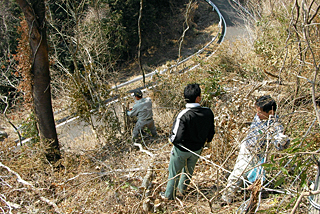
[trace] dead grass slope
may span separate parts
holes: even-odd
[[[121,131],[121,134],[109,136],[105,133],[98,138],[91,136],[82,136],[72,142],[73,148],[63,150],[63,158],[61,162],[64,168],[59,170],[48,164],[41,152],[42,148],[37,144],[27,144],[19,150],[14,150],[15,143],[9,138],[1,143],[1,199],[0,204],[3,212],[22,213],[211,213],[237,213],[250,193],[248,190],[239,192],[237,202],[225,207],[219,207],[221,192],[226,184],[228,173],[218,168],[217,164],[227,170],[232,170],[237,154],[239,144],[246,134],[248,126],[254,115],[254,99],[261,95],[268,94],[275,98],[279,106],[278,113],[292,142],[291,147],[282,152],[270,149],[268,155],[267,176],[269,180],[274,178],[273,188],[277,190],[285,190],[287,194],[273,192],[260,203],[259,212],[274,213],[289,213],[293,207],[298,194],[307,189],[314,179],[317,169],[313,161],[316,156],[320,141],[319,128],[314,108],[319,99],[313,100],[310,91],[310,82],[299,80],[299,91],[295,90],[298,84],[294,60],[284,66],[283,72],[279,73],[281,53],[272,48],[267,49],[261,41],[263,49],[253,48],[247,45],[249,40],[234,41],[231,45],[225,42],[215,56],[206,61],[201,61],[201,66],[194,71],[178,75],[163,75],[156,78],[160,85],[149,91],[154,103],[154,110],[156,126],[162,137],[155,140],[144,138],[140,142],[146,152],[133,147],[130,141],[130,132]],[[159,196],[159,192],[164,191],[168,174],[167,170],[171,147],[167,141],[174,117],[184,106],[182,91],[185,85],[192,82],[201,83],[203,94],[203,105],[211,108],[215,115],[216,134],[212,142],[206,146],[202,155],[207,160],[199,160],[187,195],[171,202],[162,200]],[[304,197],[295,213],[306,213],[311,203]],[[299,74],[312,78],[313,71],[310,67]]]

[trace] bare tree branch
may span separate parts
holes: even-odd
[[[42,189],[35,188],[33,184],[21,178],[21,176],[16,172],[12,170],[7,166],[6,166],[0,162],[0,167],[4,168],[9,172],[13,174],[17,177],[17,182],[18,182],[24,185],[29,187],[34,191],[39,194],[40,192],[41,194]],[[42,196],[40,196],[40,199],[44,202],[45,202],[54,207],[55,211],[58,213],[63,213],[57,205],[52,201]]]

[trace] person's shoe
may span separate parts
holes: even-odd
[[[187,188],[183,191],[181,191],[181,189],[179,189],[179,193],[184,196],[186,196],[196,191],[192,188],[189,187]]]
[[[165,192],[160,192],[160,194],[159,194],[161,198],[161,199],[166,200],[173,200],[175,199],[170,199],[166,197],[165,196]]]
[[[166,199],[165,194],[164,192],[160,192],[159,194],[162,199]]]

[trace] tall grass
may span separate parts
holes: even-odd
[[[155,141],[144,139],[140,143],[156,156],[151,157],[147,154],[137,150],[131,145],[130,132],[122,128],[123,114],[111,109],[103,109],[100,115],[104,115],[103,126],[97,128],[98,138],[94,135],[85,135],[64,146],[62,164],[65,168],[57,171],[41,155],[41,147],[37,145],[26,145],[19,149],[11,149],[16,145],[11,138],[1,142],[1,163],[9,168],[1,167],[1,209],[5,212],[42,213],[142,213],[147,200],[152,212],[165,213],[201,213],[216,212],[233,213],[242,202],[223,209],[209,205],[219,204],[220,192],[225,186],[228,173],[216,167],[213,163],[231,171],[237,156],[238,147],[245,136],[254,115],[254,99],[261,95],[269,94],[278,102],[278,113],[292,142],[290,147],[281,153],[272,148],[269,152],[266,168],[268,179],[274,178],[273,187],[277,186],[293,194],[284,194],[274,195],[262,202],[259,209],[269,212],[290,212],[294,204],[295,196],[309,186],[314,179],[317,169],[313,161],[317,159],[319,143],[319,117],[315,110],[319,104],[319,46],[319,15],[312,17],[319,13],[316,2],[311,6],[308,0],[303,6],[301,1],[297,1],[300,7],[294,5],[289,1],[276,1],[265,2],[247,1],[246,5],[256,18],[256,22],[250,19],[251,39],[245,38],[234,41],[230,45],[227,40],[221,45],[219,51],[209,60],[200,62],[201,66],[193,71],[177,75],[164,74],[157,77],[158,86],[147,91],[154,102],[154,117],[158,131],[163,136]],[[209,161],[199,160],[192,182],[190,195],[179,202],[164,202],[158,195],[159,191],[164,191],[167,179],[167,169],[171,148],[166,139],[170,132],[173,121],[178,112],[184,108],[183,89],[187,84],[196,82],[201,84],[203,98],[202,105],[211,108],[215,115],[216,134],[212,142],[206,146],[202,155]],[[139,188],[150,165],[153,170],[151,183],[147,190]],[[309,204],[305,199],[298,212],[305,213]],[[271,199],[282,204],[271,203]],[[161,206],[155,206],[159,202]]]

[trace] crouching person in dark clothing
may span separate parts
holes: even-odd
[[[211,142],[212,139],[215,133],[214,126],[214,115],[210,108],[200,107],[201,95],[201,90],[198,84],[188,84],[184,90],[184,97],[187,103],[186,108],[179,113],[174,122],[171,133],[168,140],[173,144],[168,171],[169,169],[169,177],[165,193],[161,195],[169,200],[173,200],[176,196],[176,189],[178,188],[181,194],[184,194],[189,183],[199,156],[206,142]]]

